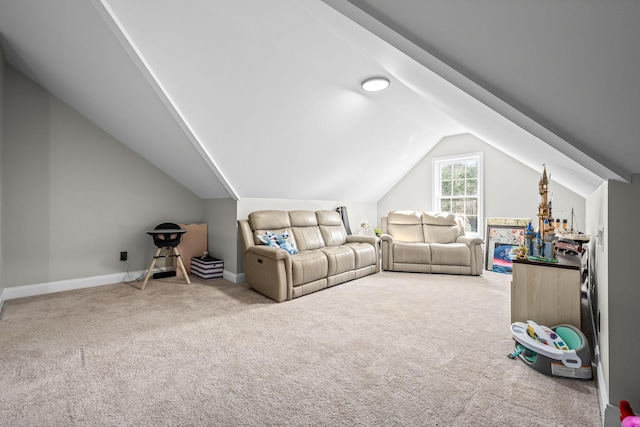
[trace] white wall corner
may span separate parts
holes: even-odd
[[[600,358],[599,346],[595,342],[594,355],[594,360],[597,362],[596,369],[597,386],[599,403],[601,415],[603,426],[606,426],[605,419],[605,413],[609,403],[608,394],[606,383],[604,379],[604,374]]]
[[[4,289],[3,288],[1,292],[0,290],[0,318],[1,320],[2,311],[5,298],[4,291]]]

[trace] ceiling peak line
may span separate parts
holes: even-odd
[[[165,107],[177,123],[203,159],[214,173],[233,200],[238,200],[239,196],[229,181],[222,172],[213,158],[201,142],[187,121],[177,107],[131,37],[106,0],[90,0],[94,7],[111,30],[136,66],[153,89]]]
[[[321,0],[403,53],[468,96],[527,133],[551,147],[561,155],[565,156],[585,168],[593,172],[599,180],[613,179],[629,183],[631,172],[618,168],[613,168],[602,163],[581,151],[573,144],[502,99],[439,59],[387,25],[350,2],[339,0]]]

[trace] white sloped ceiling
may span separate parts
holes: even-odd
[[[364,24],[390,41],[390,33],[395,34],[394,45],[410,53],[406,46],[414,46],[418,52],[428,52],[440,62],[463,74],[468,81],[458,84],[473,92],[473,84],[487,91],[491,96],[475,91],[478,98],[595,173],[601,178],[629,179],[631,173],[640,172],[640,87],[637,83],[640,72],[640,24],[640,1],[617,1],[567,0],[559,2],[515,2],[508,0],[481,2],[470,0],[451,1],[437,0],[414,1],[410,0],[324,0],[360,22],[365,22],[362,17],[380,24],[384,32]]]
[[[90,3],[67,0],[53,2],[0,0],[0,35],[7,61],[203,198],[248,197],[376,202],[443,137],[469,131],[538,170],[543,162],[554,164],[554,180],[586,196],[605,178],[621,178],[620,168],[607,168],[547,129],[537,132],[537,122],[506,105],[502,111],[464,86],[464,76],[446,71],[444,64],[348,2],[279,0],[274,2],[192,0],[184,2],[144,0],[94,0]],[[390,78],[391,88],[379,93],[364,93],[359,88],[362,79],[379,74]]]

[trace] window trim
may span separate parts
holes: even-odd
[[[474,152],[438,157],[434,157],[432,161],[433,169],[433,182],[432,195],[433,193],[432,203],[434,212],[440,212],[441,188],[441,179],[440,168],[441,164],[455,161],[478,160],[478,168],[478,217],[477,232],[465,232],[470,236],[476,236],[483,238],[484,211],[483,207],[484,203],[484,193],[483,152]]]

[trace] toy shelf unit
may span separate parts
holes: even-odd
[[[511,283],[511,322],[524,322],[531,320],[540,324],[549,325],[569,324],[581,330],[581,284],[580,257],[573,255],[566,255],[558,254],[558,262],[552,263],[539,261],[514,259],[513,264],[513,279]]]
[[[205,257],[195,257],[191,258],[191,274],[204,280],[210,280],[223,277],[224,264],[223,260],[208,256]]]

